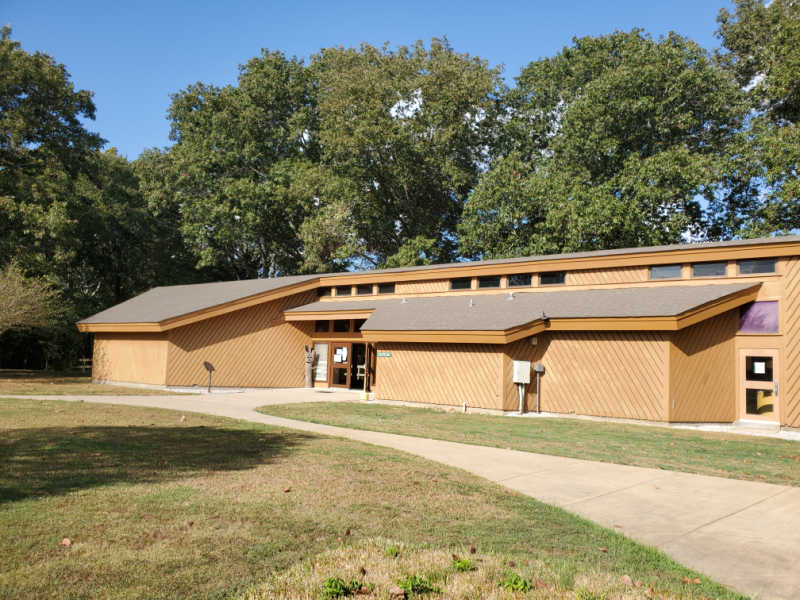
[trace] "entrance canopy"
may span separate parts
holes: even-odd
[[[669,331],[679,330],[755,300],[760,283],[738,284],[659,286],[655,287],[633,287],[596,290],[516,292],[511,289],[505,294],[490,294],[338,301],[319,301],[284,311],[284,318],[289,321],[367,318],[360,331],[366,341],[494,343],[505,344],[547,330],[646,330]]]

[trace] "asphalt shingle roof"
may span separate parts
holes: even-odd
[[[282,277],[160,287],[155,288],[85,319],[79,323],[143,323],[158,322],[216,306],[265,292],[310,280],[316,279],[318,275]]]
[[[364,331],[502,331],[537,320],[544,314],[549,318],[569,318],[668,317],[677,316],[708,303],[748,289],[757,288],[760,284],[741,283],[712,285],[683,285],[651,287],[635,287],[593,290],[525,292],[513,291],[513,298],[506,294],[491,294],[426,297],[402,298],[342,301],[321,301],[287,310],[287,312],[375,310],[361,328]]]

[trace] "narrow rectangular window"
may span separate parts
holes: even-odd
[[[670,265],[658,265],[650,267],[650,280],[667,279],[679,279],[682,275],[682,265],[678,264],[674,264]]]
[[[350,296],[352,293],[352,287],[350,286],[337,286],[336,289],[336,296]]]
[[[706,263],[696,263],[692,264],[692,277],[718,277],[725,276],[727,271],[727,262],[708,262]]]
[[[395,293],[395,283],[383,283],[379,284],[378,289],[378,294],[391,294]]]
[[[549,272],[540,274],[540,285],[548,285],[565,284],[565,271],[559,272]]]
[[[331,296],[332,291],[332,287],[323,287],[317,289],[317,293],[318,297],[324,297]]]
[[[315,343],[314,346],[315,354],[313,368],[314,366],[314,381],[327,381],[328,351],[328,343]]]
[[[345,320],[334,320],[334,329],[333,327],[334,332],[338,332],[341,333],[350,331],[350,323],[349,319]]]
[[[739,275],[774,273],[776,272],[776,262],[774,258],[767,258],[765,259],[742,260],[738,261]]]
[[[500,276],[484,276],[478,278],[478,288],[495,288],[500,287]]]
[[[365,284],[361,285],[358,285],[356,291],[358,295],[371,295],[373,292],[373,288],[372,284]]]
[[[757,301],[741,307],[740,312],[739,333],[757,333],[766,334],[779,332],[779,318],[778,301]]]
[[[366,319],[358,319],[354,321],[354,331],[356,332],[360,332],[363,325],[366,321]]]
[[[515,287],[530,286],[532,282],[532,274],[513,274],[508,276],[508,283],[509,287]]]
[[[467,277],[463,278],[456,278],[450,280],[450,290],[462,290],[471,289],[472,279],[473,278]]]
[[[315,323],[315,332],[329,332],[330,323],[328,320],[316,320]]]

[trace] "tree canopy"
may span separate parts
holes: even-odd
[[[749,237],[789,232],[800,228],[800,180],[797,173],[800,160],[800,4],[793,0],[776,0],[766,3],[755,0],[736,0],[734,13],[722,8],[718,16],[719,28],[717,34],[724,47],[716,54],[720,66],[735,77],[736,82],[745,92],[749,108],[748,125],[740,136],[736,155],[738,180],[731,193],[713,206],[717,235],[723,237],[738,236]]]
[[[711,202],[721,185],[727,164],[726,150],[733,132],[740,128],[745,106],[741,94],[726,71],[716,68],[708,53],[693,42],[673,33],[657,41],[636,30],[597,37],[578,38],[555,57],[533,62],[523,70],[508,98],[510,115],[503,144],[491,170],[483,176],[467,204],[460,232],[463,252],[473,256],[499,256],[676,243],[686,235],[703,232],[702,198]]]

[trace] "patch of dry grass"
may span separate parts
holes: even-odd
[[[75,373],[56,373],[41,371],[11,370],[0,370],[0,396],[5,395],[154,395],[175,394],[175,392],[166,392],[162,390],[91,383],[91,379],[88,375]]]
[[[653,590],[600,570],[586,571],[574,577],[572,587],[563,585],[553,565],[541,560],[514,562],[494,552],[472,554],[467,546],[448,550],[407,544],[394,540],[370,538],[336,548],[306,559],[241,595],[239,600],[318,600],[325,580],[333,576],[346,581],[359,580],[369,592],[356,594],[358,598],[369,600],[386,599],[389,595],[389,590],[411,574],[424,577],[439,589],[441,593],[432,593],[428,596],[464,600],[508,600],[526,598],[576,599],[576,587],[588,597],[615,599],[651,599],[656,594]],[[508,591],[501,584],[511,572],[518,574],[531,585],[528,592]],[[473,568],[460,572],[454,566],[454,560],[468,558]]]
[[[522,574],[528,566],[550,590],[567,595],[582,585],[613,592],[626,573],[660,597],[737,598],[741,597],[703,577],[700,585],[686,587],[682,577],[701,577],[653,550],[567,513],[463,472],[386,448],[198,414],[146,408],[70,402],[0,399],[0,581],[0,598],[229,598],[266,585],[295,585],[295,591],[312,590],[321,576],[349,576],[347,569],[367,559],[348,559],[330,573],[320,568],[313,582],[302,582],[304,565],[331,551],[331,561],[344,560],[351,548],[373,554],[367,574],[382,586],[395,576],[391,564],[403,566],[399,571],[444,568],[443,585],[466,591],[474,577],[482,590],[492,590],[503,562],[514,561]],[[475,546],[480,570],[457,576],[446,571],[448,555]],[[374,549],[387,539],[409,551],[393,562],[377,558]]]

